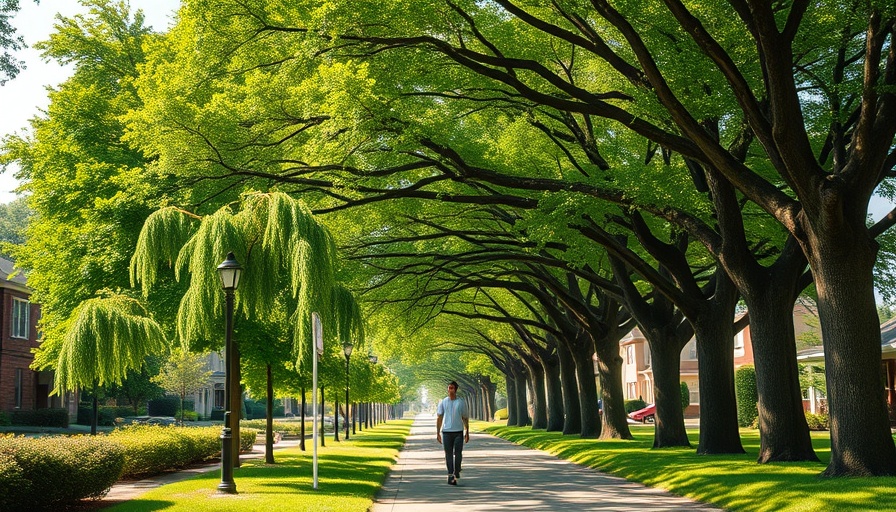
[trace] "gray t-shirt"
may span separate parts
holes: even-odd
[[[459,397],[452,401],[450,397],[446,397],[438,403],[437,414],[443,417],[442,428],[442,432],[459,432],[464,430],[464,425],[462,419],[468,417],[466,408],[465,401]]]

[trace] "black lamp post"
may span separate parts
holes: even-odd
[[[219,493],[236,494],[237,490],[233,478],[233,440],[230,426],[231,376],[233,315],[234,305],[234,293],[238,286],[242,268],[231,251],[225,259],[217,268],[225,294],[225,344],[224,348],[225,362],[225,402],[224,423],[220,437],[222,442],[221,467],[221,480],[217,489]]]
[[[343,349],[346,361],[346,378],[345,401],[346,411],[347,415],[345,423],[345,440],[349,440],[349,424],[348,415],[352,413],[350,412],[349,389],[350,377],[349,362],[353,347],[352,343],[348,343],[343,346]]]

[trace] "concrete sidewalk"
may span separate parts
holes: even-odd
[[[416,418],[405,446],[375,501],[372,512],[496,511],[501,510],[526,511],[551,511],[574,510],[578,511],[695,510],[720,510],[713,507],[580,466],[541,451],[525,448],[487,434],[473,434],[464,449],[462,477],[457,487],[447,484],[447,474],[442,447],[435,439],[435,416],[421,415]]]

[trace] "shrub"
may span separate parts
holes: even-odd
[[[508,417],[508,410],[507,408],[503,408],[497,410],[494,415],[494,419],[497,421],[498,420],[506,420]]]
[[[4,502],[4,510],[21,508],[24,503],[35,509],[60,508],[86,498],[99,498],[106,494],[111,486],[119,479],[124,463],[124,454],[121,448],[103,437],[86,436],[33,438],[17,437],[0,438],[0,501],[13,500],[13,505],[7,509]]]
[[[682,410],[688,409],[687,408],[690,404],[690,397],[689,388],[686,382],[681,381],[680,384],[680,389]]]
[[[12,425],[12,421],[10,417],[7,413],[0,411],[0,426],[8,426]]]
[[[51,409],[21,410],[13,411],[10,419],[12,425],[42,426],[47,427],[67,427],[69,423],[67,410],[62,408],[53,408]]]
[[[828,416],[821,414],[814,414],[807,411],[805,414],[808,426],[810,430],[829,430],[829,425]]]
[[[132,425],[112,431],[107,437],[122,447],[125,454],[125,464],[122,472],[124,477],[131,478],[150,475],[171,469],[175,469],[220,456],[221,446],[220,436],[221,428],[217,426],[203,427],[183,427],[148,425]],[[257,430],[245,428],[240,430],[240,451],[250,451],[256,438]]]
[[[758,415],[757,402],[758,404],[758,396],[756,386],[755,368],[751,365],[746,365],[739,368],[735,371],[735,386],[738,416],[738,422],[741,427],[746,427],[751,425]]]
[[[167,416],[176,417],[180,409],[180,398],[175,396],[166,396],[151,400],[147,404],[147,413],[151,416]]]
[[[106,406],[99,406],[97,413],[97,424],[101,426],[113,426],[117,417],[133,416],[133,409],[130,407]],[[81,425],[90,425],[92,421],[93,410],[91,405],[86,406],[82,404],[78,407],[77,423]]]
[[[16,506],[27,502],[28,496],[30,492],[30,481],[26,479],[22,468],[17,462],[12,454],[0,451],[0,510],[13,510]]]
[[[647,403],[640,399],[628,400],[624,402],[624,408],[626,413],[629,414],[640,409],[647,407]]]

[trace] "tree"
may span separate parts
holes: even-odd
[[[130,370],[122,384],[114,386],[110,389],[110,394],[115,397],[118,401],[125,401],[130,404],[133,408],[135,416],[139,414],[140,405],[145,403],[150,400],[163,396],[165,392],[160,386],[152,381],[152,378],[158,374],[160,366],[160,356],[155,354],[148,357],[143,367],[138,371]]]
[[[75,309],[83,302],[96,297],[104,290],[122,290],[129,287],[128,266],[139,229],[146,217],[166,199],[173,179],[158,175],[146,166],[145,157],[122,142],[123,127],[118,117],[141,104],[132,83],[144,58],[142,44],[154,37],[143,24],[142,13],[130,13],[125,4],[106,0],[88,1],[89,14],[58,18],[49,40],[36,44],[43,57],[75,67],[73,75],[50,94],[50,104],[45,115],[32,119],[29,136],[11,136],[3,141],[0,165],[16,161],[21,167],[19,177],[28,209],[32,210],[22,245],[7,246],[17,265],[27,274],[33,300],[42,306],[39,327],[43,335],[39,350],[57,354]],[[159,299],[151,308],[164,325],[170,313],[164,310],[173,301],[163,292],[150,299]]]
[[[337,327],[326,332],[335,339],[349,339],[359,320],[341,318],[341,313],[358,309],[333,300],[348,300],[344,294],[333,293],[336,250],[329,233],[301,202],[279,192],[266,193],[249,193],[243,196],[236,213],[229,204],[211,214],[201,217],[176,207],[165,207],[149,216],[140,233],[132,260],[131,271],[133,283],[141,285],[145,297],[162,284],[163,265],[174,266],[176,279],[188,282],[188,288],[181,298],[177,315],[177,335],[182,345],[197,350],[212,349],[219,336],[224,308],[224,296],[216,269],[227,253],[233,252],[243,268],[235,299],[236,313],[250,320],[266,319],[273,312],[280,315],[288,327],[291,355],[297,366],[303,360],[309,346],[311,311],[319,311],[326,324]],[[236,331],[234,353],[230,370],[231,389],[240,390],[240,353],[244,344],[270,342],[265,339],[241,339]],[[232,415],[230,425],[235,439],[239,438],[239,415]],[[241,407],[240,393],[232,393],[230,411],[238,411]]]
[[[11,24],[10,19],[19,9],[19,0],[0,0],[0,50],[3,50],[0,54],[0,87],[9,80],[15,78],[19,71],[24,68],[24,63],[15,59],[9,51],[17,51],[22,49],[25,45],[24,41],[21,36],[17,36],[15,28]]]
[[[29,220],[34,212],[27,206],[27,197],[19,197],[9,203],[0,205],[0,256],[9,259],[13,258],[10,250],[12,245],[21,245],[24,241],[24,234]]]
[[[184,419],[184,401],[187,395],[193,394],[207,385],[212,373],[207,367],[207,354],[199,353],[192,353],[181,348],[175,348],[169,355],[166,361],[162,366],[158,375],[152,377],[152,381],[158,384],[168,392],[176,394],[180,398],[181,424]]]
[[[121,385],[130,370],[140,370],[147,356],[167,350],[167,340],[159,325],[149,317],[144,307],[137,300],[121,295],[111,295],[87,300],[78,307],[73,314],[58,352],[45,350],[36,354],[32,367],[40,370],[51,368],[55,370],[54,393],[61,394],[67,390],[90,389],[94,391],[92,434],[96,434],[97,406],[96,389],[111,384]]]

